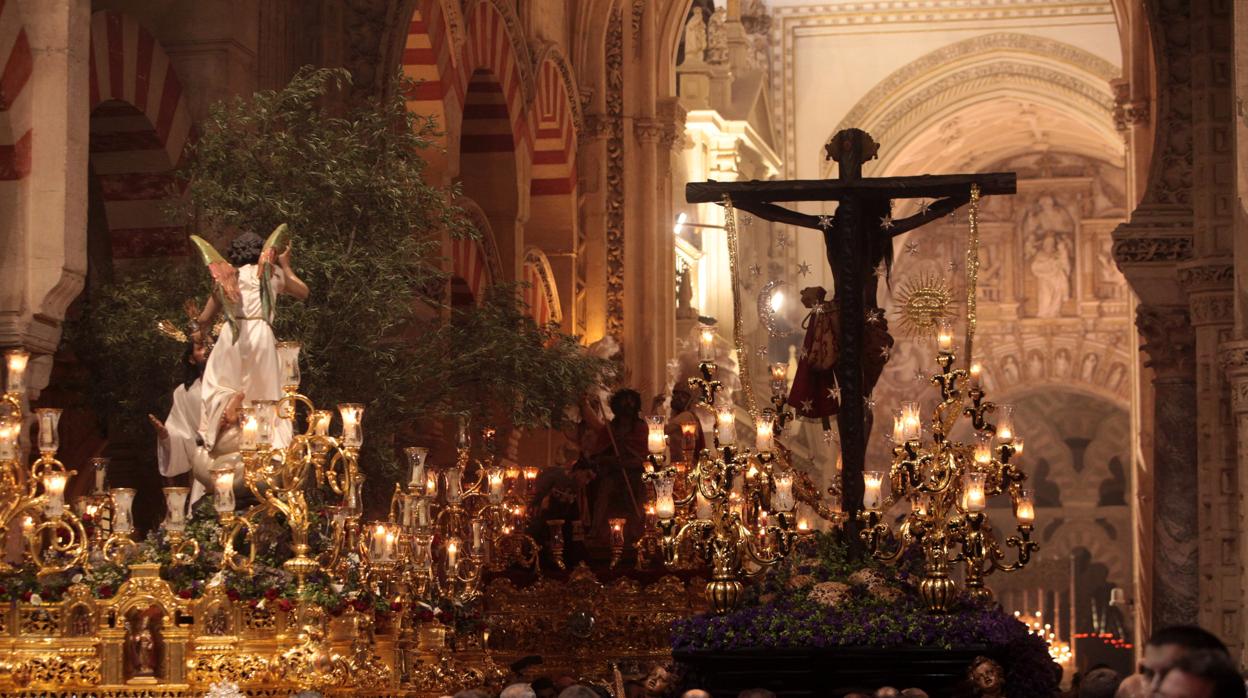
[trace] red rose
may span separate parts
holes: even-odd
[[[288,612],[292,609],[293,605],[290,600],[283,598],[278,601],[277,604],[279,609],[284,612]]]
[[[395,601],[390,604],[390,608],[391,612],[397,613],[401,611],[403,606],[404,605],[400,602]]]
[[[29,603],[31,599],[32,595],[32,591],[24,591],[21,596],[23,602]]]
[[[366,600],[362,599],[357,599],[351,603],[357,612],[362,613],[366,611],[370,608],[370,604]]]
[[[249,601],[249,604],[250,608],[254,609],[258,607],[259,601],[254,599],[253,599]]]
[[[188,599],[192,598],[193,594],[192,589],[183,589],[178,592],[178,596],[184,599]]]
[[[280,595],[277,589],[273,587],[266,589],[264,594],[265,598],[271,601],[276,599]]]
[[[341,603],[329,609],[332,616],[338,616],[342,614],[344,610],[344,607]]]
[[[112,596],[114,592],[110,585],[105,584],[100,586],[97,590],[97,596],[101,598],[108,598]]]
[[[226,593],[228,598],[233,601],[237,601],[240,597],[238,591],[232,588],[228,588]]]

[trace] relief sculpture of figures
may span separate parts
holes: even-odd
[[[1023,217],[1022,228],[1027,266],[1035,278],[1036,317],[1051,318],[1061,316],[1063,303],[1071,298],[1071,285],[1073,269],[1073,235],[1075,228],[1074,220],[1070,213],[1060,206],[1053,196],[1047,194],[1040,197]]]

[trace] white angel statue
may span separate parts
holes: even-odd
[[[253,232],[242,233],[232,241],[224,257],[202,238],[191,235],[216,284],[199,318],[200,327],[208,326],[218,312],[224,312],[226,323],[208,360],[203,377],[203,408],[199,430],[204,446],[217,457],[223,449],[218,447],[218,437],[237,424],[239,411],[245,401],[278,400],[282,397],[276,341],[272,328],[277,295],[286,294],[303,301],[309,294],[308,286],[294,273],[290,263],[290,247],[286,224],[281,224],[265,241]],[[289,421],[280,420],[272,441],[275,448],[287,445],[292,437]]]

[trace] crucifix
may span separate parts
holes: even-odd
[[[856,544],[856,513],[862,509],[866,444],[869,429],[863,373],[863,338],[867,317],[883,318],[877,302],[878,270],[891,264],[893,238],[953,212],[970,201],[972,185],[979,185],[980,195],[1015,194],[1016,174],[996,173],[873,178],[862,177],[862,164],[876,157],[879,146],[864,130],[849,129],[838,132],[825,147],[827,158],[839,163],[837,179],[733,182],[693,182],[686,185],[686,198],[689,203],[720,203],[727,196],[735,207],[763,219],[822,231],[828,261],[834,276],[835,301],[839,314],[839,354],[834,369],[841,395],[837,418],[842,454],[842,493],[851,547]],[[835,215],[809,215],[781,206],[777,202],[838,201]],[[891,214],[893,199],[932,199],[914,215],[893,221]]]

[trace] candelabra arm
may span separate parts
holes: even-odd
[[[1034,527],[1030,524],[1018,524],[1018,535],[1008,537],[1005,542],[1007,548],[1015,548],[1017,552],[1015,561],[1004,565],[999,561],[1005,557],[998,550],[992,559],[992,565],[994,569],[1005,572],[1011,572],[1024,568],[1030,561],[1031,555],[1039,549],[1039,544],[1031,540],[1031,534]]]

